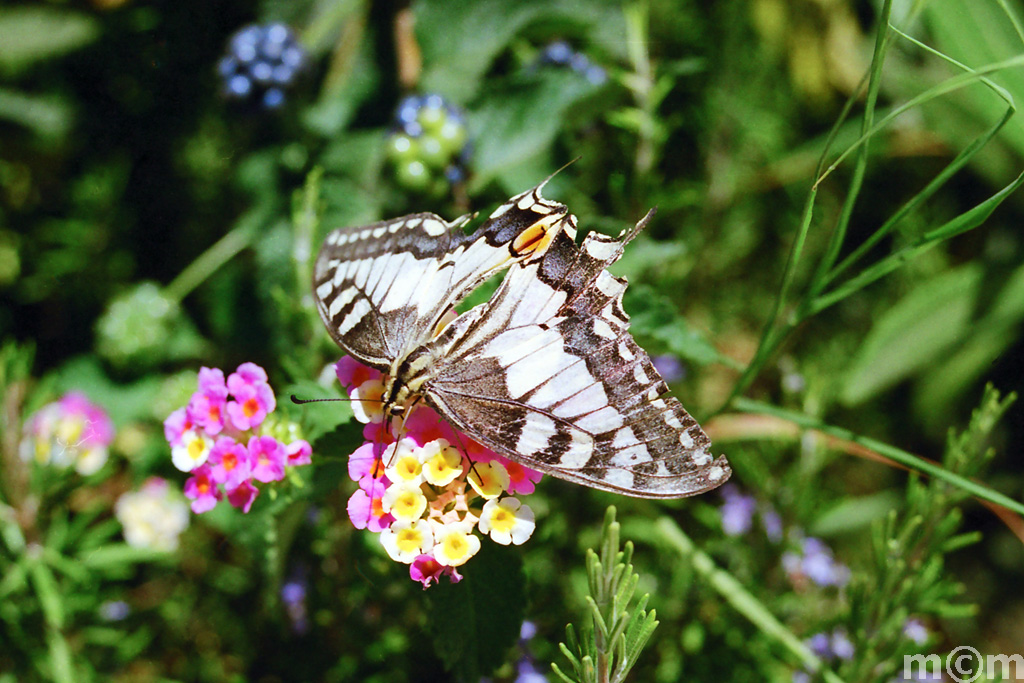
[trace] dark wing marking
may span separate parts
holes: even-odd
[[[643,220],[630,235],[617,240],[593,233],[579,247],[565,234],[559,235],[542,259],[514,266],[492,300],[458,318],[438,343],[449,344],[441,370],[426,388],[427,400],[461,430],[488,447],[531,468],[597,488],[640,497],[665,498],[694,495],[721,485],[732,473],[724,457],[714,459],[709,452],[710,440],[676,399],[665,395],[667,388],[645,352],[637,346],[628,331],[629,320],[620,303],[626,283],[605,270],[621,255],[623,246],[645,224]]]
[[[464,216],[449,223],[431,213],[421,213],[365,226],[337,229],[328,235],[314,265],[313,288],[318,311],[335,341],[349,354],[378,369],[387,370],[393,360],[430,339],[445,312],[491,275],[517,261],[540,256],[555,234],[564,227],[565,206],[542,198],[543,184],[500,205],[485,223],[468,236],[461,229],[472,217]]]

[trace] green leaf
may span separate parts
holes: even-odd
[[[69,131],[73,122],[73,110],[69,102],[63,96],[52,94],[34,95],[0,87],[0,119],[5,119],[30,129],[40,136],[50,138],[60,138],[65,136]]]
[[[279,394],[279,409],[290,419],[301,424],[304,438],[312,444],[322,436],[351,421],[353,417],[350,401],[342,400],[295,405],[289,398],[294,395],[301,399],[341,399],[341,393],[324,387],[317,382],[310,380],[294,383],[285,387]]]
[[[924,3],[923,16],[939,50],[960,62],[974,68],[1001,61],[1020,54],[1022,47],[1020,38],[998,2],[975,2],[971,0],[944,0],[940,3]],[[967,88],[957,98],[944,98],[925,111],[938,133],[954,144],[963,139],[963,130],[979,127],[985,122],[999,117],[1005,105],[985,88]],[[1011,161],[1010,157],[987,150],[977,158],[976,168],[992,177],[998,178],[1012,172],[1024,155],[1024,121],[1018,116],[1010,120],[997,140],[997,145],[1008,147],[1016,154],[1017,161]],[[1018,103],[1024,100],[1024,70],[1008,69],[990,76],[991,80],[1006,89]],[[908,87],[919,87],[919,78],[915,78]]]
[[[10,73],[16,73],[39,61],[56,57],[82,47],[94,41],[99,34],[99,23],[91,17],[67,10],[39,6],[8,7],[0,11],[0,70]]]
[[[86,568],[104,571],[123,567],[127,565],[164,560],[174,556],[165,552],[157,550],[138,548],[122,543],[117,543],[86,551],[78,556],[77,561]]]
[[[474,174],[471,190],[483,187],[495,179],[503,179],[505,171],[512,171],[518,183],[523,171],[516,166],[539,159],[544,160],[555,137],[565,124],[566,112],[575,104],[596,91],[597,87],[571,70],[547,70],[534,74],[519,74],[509,78],[483,96],[470,122],[471,133],[476,141],[476,150],[473,162]]]
[[[667,352],[699,365],[706,365],[715,362],[732,365],[734,362],[724,356],[697,330],[692,328],[667,297],[660,294],[652,288],[644,285],[635,285],[626,290],[624,305],[631,318],[631,328],[635,334],[649,337],[659,342],[662,347],[660,351]]]
[[[428,631],[433,637],[436,652],[447,668],[463,681],[475,681],[504,662],[506,652],[517,640],[521,627],[526,599],[521,550],[513,546],[500,546],[483,538],[481,550],[465,567],[463,582],[452,584],[445,579],[426,592]]]
[[[924,368],[931,368],[935,360],[968,333],[983,273],[980,267],[972,264],[942,274],[918,285],[913,291],[885,313],[873,327],[853,358],[847,371],[840,398],[847,405],[860,404]]]
[[[811,535],[827,537],[868,527],[873,521],[883,518],[891,510],[899,508],[900,498],[892,491],[883,491],[869,496],[845,498],[818,516],[809,529]]]
[[[506,2],[502,0],[486,0],[470,3],[453,0],[432,0],[416,3],[416,33],[422,52],[424,67],[421,84],[425,90],[437,91],[459,102],[466,102],[472,98],[494,59],[528,23],[544,15],[549,18],[558,11],[554,3],[544,0],[522,0],[518,2]]]
[[[84,391],[91,400],[103,407],[118,426],[129,422],[151,418],[151,407],[164,387],[163,379],[155,375],[150,375],[133,383],[122,384],[114,382],[105,373],[98,359],[93,356],[79,356],[69,361],[56,372],[56,388],[61,393],[72,390]]]

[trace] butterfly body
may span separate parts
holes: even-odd
[[[461,232],[467,217],[448,223],[431,214],[418,214],[361,228],[344,229],[330,233],[314,267],[314,289],[320,314],[336,342],[353,357],[384,372],[384,416],[401,417],[420,399],[469,437],[524,466],[596,488],[642,497],[663,498],[692,495],[718,486],[731,473],[725,459],[710,456],[708,437],[668,391],[646,353],[632,339],[620,300],[626,284],[606,271],[647,219],[618,241],[595,233],[576,245],[576,221],[564,206],[541,198],[541,186],[510,199],[471,235]],[[451,308],[483,281],[506,268],[508,272],[492,299],[449,320]]]

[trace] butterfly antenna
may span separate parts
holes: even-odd
[[[323,402],[332,402],[336,401],[345,402],[365,401],[372,402],[383,402],[383,399],[363,398],[356,399],[345,397],[326,398],[306,399],[301,399],[293,394],[289,397],[293,403],[298,405],[302,405],[310,403]]]

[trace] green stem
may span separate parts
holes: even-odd
[[[164,288],[164,295],[173,302],[180,303],[184,298],[228,261],[252,243],[258,230],[263,221],[251,215],[242,219],[239,225],[225,235],[191,263],[168,285]]]
[[[880,441],[854,433],[846,429],[825,424],[819,420],[805,414],[780,408],[767,403],[740,397],[734,403],[735,410],[775,416],[805,428],[816,430],[825,434],[861,445],[915,471],[921,472],[959,488],[976,497],[1007,508],[1024,516],[1024,504],[988,487],[951,472],[941,466]]]
[[[729,573],[715,565],[714,561],[705,553],[696,548],[693,542],[676,523],[667,517],[661,517],[656,524],[665,539],[682,558],[689,561],[694,570],[730,605],[757,627],[761,632],[781,645],[797,657],[806,668],[813,672],[821,671],[824,679],[830,683],[842,683],[842,679],[824,667],[822,661],[794,634],[771,613],[766,607]]]

